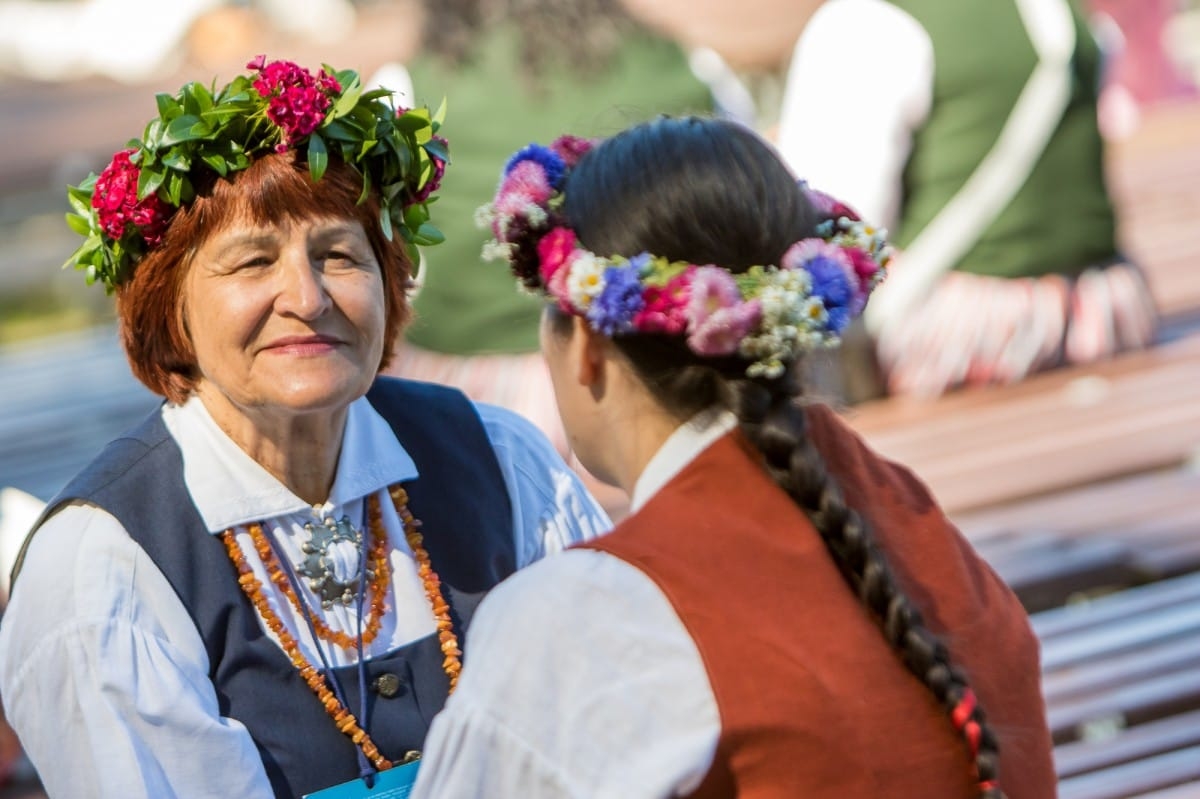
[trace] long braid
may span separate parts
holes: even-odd
[[[839,568],[860,601],[866,607],[908,669],[927,686],[950,717],[972,753],[982,799],[1004,799],[998,784],[998,744],[962,672],[952,663],[946,646],[924,625],[921,615],[898,585],[864,518],[847,504],[806,431],[806,416],[781,381],[768,383],[746,379],[725,380],[725,404],[736,414],[741,430],[763,455],[768,474],[808,515]]]

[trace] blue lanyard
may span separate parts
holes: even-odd
[[[357,671],[359,683],[360,709],[358,720],[361,728],[366,731],[369,725],[366,681],[367,673],[363,655],[363,616],[366,588],[366,564],[367,536],[369,532],[369,523],[364,531],[360,530],[359,553],[359,579],[356,594],[357,626],[356,633]],[[324,652],[313,621],[313,612],[305,600],[299,581],[289,560],[280,554],[273,534],[267,538],[272,551],[284,567],[286,575],[302,610],[301,614],[310,632],[313,643],[335,695],[344,707],[350,708],[340,683]],[[377,771],[365,756],[360,745],[354,744],[360,768],[360,778],[366,782],[368,788],[373,788]],[[364,498],[364,512],[368,498]]]

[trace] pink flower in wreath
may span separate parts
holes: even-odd
[[[827,218],[834,219],[845,217],[855,221],[861,220],[859,214],[844,203],[830,195],[809,186],[806,182],[802,182],[802,187],[806,196],[818,212]]]
[[[551,149],[561,158],[568,169],[573,167],[583,155],[593,148],[594,144],[592,140],[570,135],[562,135],[551,144]]]
[[[577,239],[572,229],[565,227],[556,227],[544,236],[537,244],[537,250],[539,258],[539,273],[544,283],[549,285],[558,272],[562,271],[576,248]]]
[[[134,149],[126,149],[117,153],[97,178],[92,195],[92,207],[97,210],[97,218],[104,233],[114,240],[119,240],[129,225],[134,226],[150,248],[159,244],[169,222],[173,210],[154,193],[139,201],[137,194],[140,168],[130,160]]]
[[[576,313],[571,304],[570,297],[569,281],[572,262],[579,251],[573,250],[568,255],[561,266],[554,272],[546,283],[546,290],[549,295],[556,300],[559,308],[568,313]]]
[[[855,286],[856,296],[855,301],[852,305],[852,312],[856,314],[861,312],[864,307],[878,277],[879,273],[883,271],[879,263],[864,250],[857,247],[846,247],[842,249],[848,258],[858,280]]]
[[[549,199],[553,191],[544,168],[534,160],[526,160],[517,163],[505,176],[498,192],[503,195],[519,194],[536,204],[545,204]]]
[[[339,82],[323,70],[316,76],[306,69],[290,61],[267,61],[261,56],[247,64],[248,68],[259,70],[259,74],[253,83],[254,89],[264,98],[268,100],[267,117],[283,131],[284,137],[282,144],[284,150],[299,139],[310,134],[320,126],[334,96],[342,90]]]
[[[845,247],[843,251],[848,257],[853,267],[855,273],[861,282],[868,284],[881,269],[879,263],[860,247]]]
[[[688,267],[685,271],[672,278],[663,286],[648,286],[643,293],[645,304],[635,317],[633,323],[636,330],[649,333],[663,333],[671,335],[682,335],[687,328],[687,311],[695,267]]]
[[[696,268],[691,287],[691,294],[687,309],[689,335],[688,344],[693,351],[703,356],[729,355],[736,352],[741,341],[761,320],[761,306],[757,301],[743,302],[736,281],[731,273],[718,267],[705,266]]]

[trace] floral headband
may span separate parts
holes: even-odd
[[[356,72],[325,67],[316,75],[294,63],[257,58],[246,65],[253,73],[237,77],[218,92],[195,82],[185,85],[175,96],[157,95],[158,115],[147,124],[142,140],[132,140],[102,172],[67,190],[72,212],[67,215],[68,225],[86,239],[64,266],[85,270],[88,284],[99,279],[110,293],[131,274],[139,259],[159,245],[175,211],[194,199],[193,174],[203,167],[223,177],[247,168],[258,157],[273,152],[304,151],[312,180],[321,180],[332,152],[362,174],[362,202],[374,186],[383,198],[379,224],[389,240],[397,227],[409,249],[439,243],[444,237],[430,222],[429,208],[448,162],[447,142],[438,135],[445,106],[432,116],[428,109],[395,109],[390,102],[391,90],[365,91]]]
[[[529,289],[552,298],[563,311],[586,318],[593,329],[608,336],[630,333],[653,333],[684,336],[691,351],[706,357],[738,356],[749,361],[747,376],[775,378],[802,352],[836,345],[851,320],[861,313],[873,288],[883,279],[890,252],[885,231],[865,224],[850,208],[801,182],[809,200],[826,219],[818,228],[818,236],[797,241],[783,255],[778,266],[754,266],[739,275],[717,266],[674,262],[649,254],[603,257],[582,248],[561,214],[566,175],[595,143],[567,135],[546,147],[534,143],[517,152],[507,163],[493,202],[480,209],[478,222],[490,226],[495,238],[483,247],[485,259],[507,259],[515,276]]]

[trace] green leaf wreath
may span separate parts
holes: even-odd
[[[147,124],[141,139],[133,139],[103,171],[68,189],[67,225],[86,239],[63,266],[85,270],[87,282],[101,281],[109,294],[129,276],[140,258],[159,243],[175,210],[194,199],[193,175],[207,169],[223,177],[247,168],[254,159],[271,152],[303,151],[313,181],[321,180],[332,154],[354,168],[362,177],[361,203],[376,188],[381,198],[380,226],[390,240],[397,229],[416,260],[416,247],[441,243],[443,235],[431,222],[429,209],[448,161],[447,142],[438,135],[446,104],[432,114],[427,108],[395,109],[388,89],[365,91],[356,72],[325,67],[316,75],[290,62],[258,58],[246,65],[255,72],[239,76],[219,90],[192,81],[175,95],[157,94],[158,115]]]

